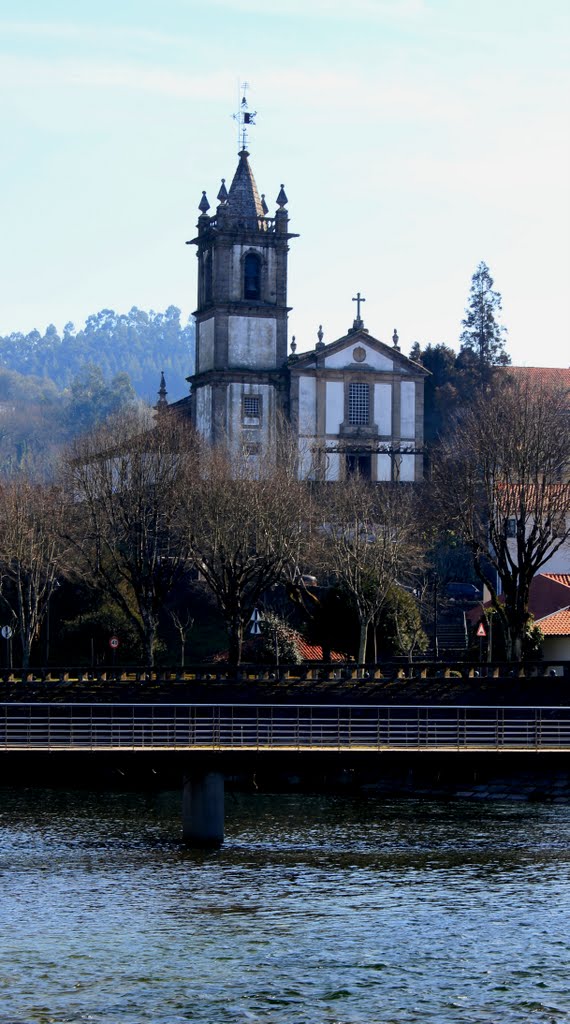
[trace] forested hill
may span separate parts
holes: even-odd
[[[165,373],[169,402],[189,394],[186,379],[194,370],[194,324],[190,321],[182,327],[180,320],[180,309],[170,305],[165,312],[143,311],[134,306],[127,314],[105,309],[88,317],[84,327],[77,330],[72,323],[66,323],[61,336],[54,325],[48,326],[43,335],[36,329],[25,335],[18,332],[0,338],[0,366],[17,373],[50,379],[61,389],[67,388],[84,370],[87,364],[99,366],[105,380],[109,381],[121,374],[127,374],[137,395],[146,401],[155,402],[162,369]]]

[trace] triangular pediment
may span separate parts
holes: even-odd
[[[429,373],[419,364],[405,356],[393,345],[386,344],[363,329],[356,329],[341,338],[310,352],[297,355],[291,368],[306,370],[320,368],[333,370],[350,369],[370,370],[377,372],[393,372],[418,376],[425,376]]]

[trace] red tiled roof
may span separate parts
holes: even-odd
[[[539,627],[545,636],[565,636],[570,635],[570,606],[553,613],[535,622]]]
[[[323,661],[323,653],[322,646],[318,645],[309,645],[299,633],[292,631],[291,639],[292,639],[302,660],[305,661]],[[255,639],[247,638],[243,641],[242,648],[242,657],[246,662],[249,656],[253,656],[256,649]],[[227,661],[229,653],[227,649],[216,653],[210,660],[214,663],[221,663]],[[344,662],[349,660],[347,655],[334,651],[330,651],[330,658],[331,662]]]
[[[530,592],[529,609],[536,620],[543,618],[564,608],[569,602],[570,594],[570,574],[549,574],[545,573],[536,575],[531,583]],[[480,606],[469,610],[466,615],[467,619],[473,625],[477,624],[481,617],[481,610]],[[493,605],[488,601],[484,605],[485,610]],[[504,600],[501,594],[500,601]]]
[[[298,652],[304,661],[323,661],[323,656],[322,647],[317,645],[309,645],[300,635],[296,635],[295,642]],[[347,660],[346,656],[334,651],[330,651],[330,657],[332,662],[341,662]]]
[[[545,387],[566,387],[570,388],[570,368],[552,367],[530,367],[509,366],[502,368],[507,372],[522,380],[526,380],[530,384],[534,384]]]

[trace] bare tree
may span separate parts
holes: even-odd
[[[532,579],[557,551],[570,540],[570,397],[567,391],[518,379],[505,370],[492,388],[479,395],[457,425],[451,439],[443,445],[434,464],[434,480],[442,515],[459,533],[469,547],[478,578],[488,586],[493,606],[503,627],[508,659],[521,659],[523,638],[529,621],[529,593]]]
[[[73,444],[66,465],[66,484],[74,499],[70,534],[78,557],[78,568],[118,605],[133,624],[140,638],[147,664],[153,664],[160,615],[166,600],[188,568],[190,551],[187,523],[182,521],[182,509],[187,516],[189,510],[184,496],[195,474],[197,454],[191,427],[174,416],[161,416],[153,423],[148,411],[131,410]]]
[[[366,662],[368,631],[378,620],[393,585],[419,557],[416,522],[414,513],[415,497],[413,490],[402,484],[371,484],[355,474],[343,483],[325,485],[321,491],[320,564],[323,570],[330,573],[352,598],[359,619],[360,631],[358,660],[361,664]]]
[[[244,627],[255,605],[272,586],[294,575],[299,565],[306,536],[305,508],[309,492],[297,479],[294,460],[290,455],[290,445],[284,444],[284,458],[275,449],[252,453],[249,449],[203,448],[201,456],[201,468],[186,496],[192,513],[188,520],[188,534],[193,559],[203,581],[215,597],[226,624],[229,638],[229,659],[232,666],[240,663]]]
[[[181,659],[180,664],[183,669],[185,666],[185,650],[187,637],[194,625],[194,619],[188,610],[184,618],[174,609],[170,611],[170,616],[179,636],[181,652]]]
[[[58,577],[63,573],[66,560],[65,546],[62,542],[62,528],[65,512],[65,504],[62,493],[58,488],[39,483],[27,473],[21,473],[0,482],[0,598],[9,612],[21,643],[23,668],[29,666],[32,646],[47,613],[49,602],[58,585]]]

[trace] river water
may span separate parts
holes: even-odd
[[[180,845],[180,794],[97,793],[0,789],[0,1022],[170,1024],[194,1021],[206,1024],[400,1024],[434,1022],[445,1024],[527,1024],[570,1021],[570,806],[561,804],[429,802],[304,795],[231,795],[227,796],[226,845],[214,853],[188,851]]]

